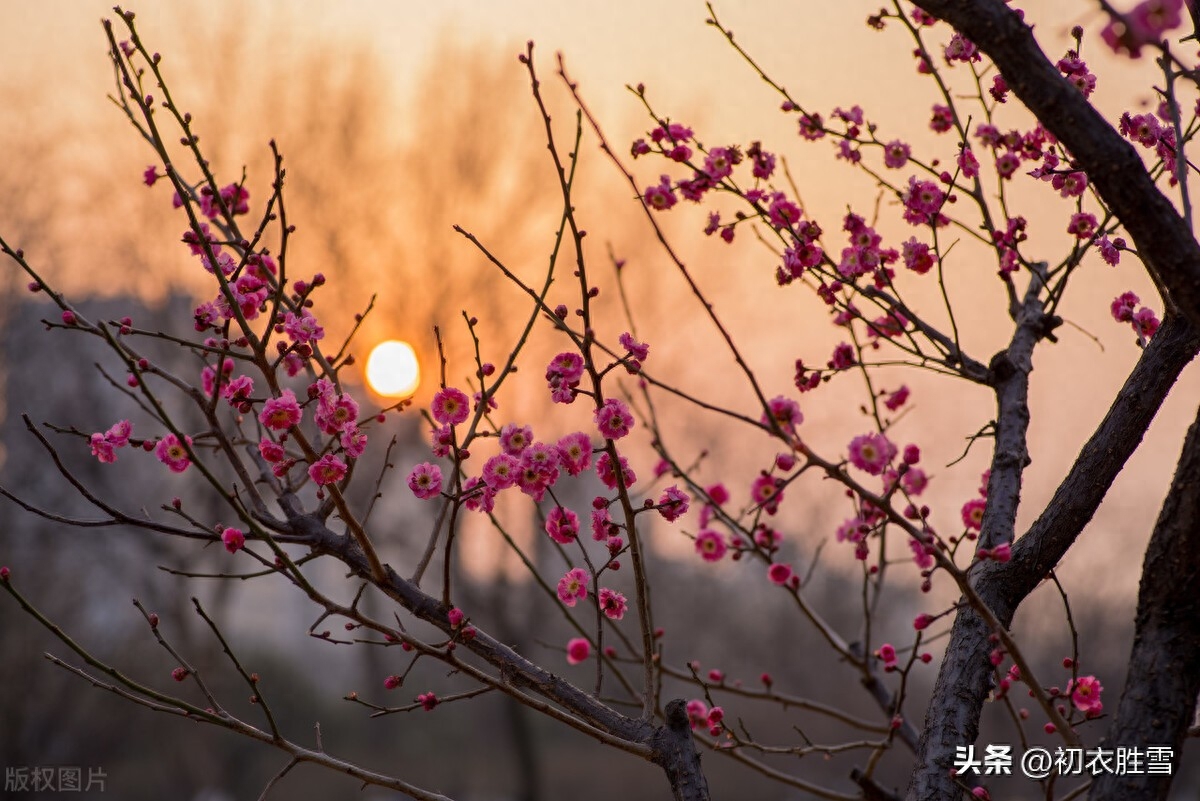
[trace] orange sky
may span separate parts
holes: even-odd
[[[874,200],[869,180],[834,163],[827,143],[806,146],[795,137],[794,119],[778,114],[778,99],[704,22],[704,6],[693,1],[546,4],[536,1],[396,3],[377,0],[349,3],[179,3],[136,6],[142,36],[171,60],[175,51],[206,52],[215,60],[235,41],[254,54],[249,70],[298,66],[315,53],[338,55],[364,49],[375,52],[385,74],[379,77],[380,111],[401,138],[414,115],[415,80],[447,35],[495,56],[496,69],[519,70],[514,55],[526,38],[537,41],[547,84],[552,74],[551,52],[560,50],[616,144],[624,147],[645,123],[624,84],[644,81],[661,114],[695,121],[706,142],[762,140],[789,155],[810,215],[818,217],[836,246],[838,219],[848,200],[862,206]],[[862,21],[881,4],[741,0],[718,3],[717,11],[746,47],[794,94],[826,114],[833,106],[859,103],[894,135],[924,141],[929,102],[899,32],[870,32]],[[1129,262],[1116,270],[1092,264],[1068,313],[1071,321],[1104,341],[1105,351],[1071,327],[1063,330],[1063,344],[1039,351],[1034,378],[1033,465],[1027,475],[1025,522],[1045,501],[1136,356],[1129,332],[1107,317],[1107,300],[1130,287],[1148,301],[1154,293],[1136,265]],[[108,118],[92,139],[59,143],[77,156],[132,133],[102,101],[111,81],[98,19],[111,14],[109,4],[88,0],[0,4],[6,80],[25,89],[19,108],[7,110],[0,148],[24,134],[19,121]],[[772,394],[789,391],[791,362],[797,355],[822,362],[834,336],[812,302],[782,295],[773,286],[771,256],[745,243],[726,251],[692,234],[703,224],[699,213],[688,209],[677,224],[685,252],[744,341]],[[1127,558],[1148,535],[1200,387],[1194,368],[1175,393],[1102,511],[1103,518],[1069,560],[1075,575],[1103,573],[1127,596],[1136,581]],[[931,463],[943,465],[960,452],[963,438],[988,419],[992,407],[986,393],[945,394],[916,376],[916,410],[907,430],[912,437],[933,441]],[[950,284],[957,297],[988,299],[973,306],[978,323],[964,338],[983,362],[1003,343],[1003,308],[989,269],[978,279],[966,251]],[[688,364],[687,348],[667,340],[685,330],[693,349],[715,347],[706,326],[692,323],[696,310],[671,294],[671,313],[646,322],[683,380],[703,384],[705,376]],[[1095,100],[1111,116],[1144,100],[1148,65],[1096,60],[1101,83]],[[1044,45],[1057,57],[1065,47],[1069,25],[1095,21],[1094,5],[1047,1],[1025,4]],[[808,424],[830,453],[864,426],[839,399],[805,399]],[[176,90],[216,91],[204,66],[181,57]],[[973,490],[978,470],[961,470],[944,480],[946,503]],[[1063,214],[1047,192],[1030,192],[1026,216]],[[115,194],[137,192],[135,175],[113,176]],[[515,146],[539,150],[537,142],[501,142],[495,158],[506,158]],[[669,271],[665,259],[648,257],[639,269]],[[678,280],[668,275],[658,278],[669,293],[679,292]],[[710,383],[706,389],[725,399],[745,399]],[[661,165],[648,165],[638,174],[650,183]],[[641,305],[648,314],[664,307],[659,298]],[[135,140],[116,146],[134,154]],[[1084,46],[1098,52],[1094,33]],[[53,126],[37,135],[56,136]],[[381,284],[380,292],[403,290]],[[1062,243],[1043,231],[1044,241]]]

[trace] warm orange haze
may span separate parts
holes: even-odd
[[[696,743],[712,799],[899,801],[922,758],[925,711],[961,620],[984,608],[972,587],[1022,561],[1021,542],[1065,496],[1082,499],[1109,479],[1067,481],[1083,453],[1133,452],[1081,521],[1069,552],[1043,566],[1003,615],[979,623],[976,732],[929,735],[941,747],[1107,745],[1129,666],[1142,568],[1200,393],[1189,337],[1166,305],[1095,171],[1076,193],[1084,169],[1013,92],[996,101],[998,67],[966,55],[946,21],[923,23],[913,4],[756,2],[567,2],[148,3],[136,10],[137,45],[105,0],[2,4],[0,64],[0,238],[23,254],[1,255],[0,560],[12,589],[75,640],[67,644],[0,591],[0,763],[5,797],[24,798],[35,768],[76,766],[97,799],[413,798],[506,801],[671,798],[661,737],[687,762]],[[1107,12],[1088,0],[1020,4],[1052,65],[1075,46],[1097,83],[1088,101],[1115,126],[1122,113],[1154,115],[1163,78],[1150,52],[1133,61],[1100,39]],[[1043,782],[981,776],[995,800],[1086,798],[1081,777]],[[1140,429],[1087,445],[1117,401],[1158,397]],[[1126,134],[1173,208],[1184,210],[1162,154],[1171,115],[1158,110],[1159,151]],[[1195,797],[1200,767],[1195,736],[1182,745],[1170,801]],[[1196,132],[1197,86],[1175,75],[1184,143]],[[236,198],[249,193],[244,210],[214,208],[212,196]],[[925,46],[944,86],[916,68]],[[115,68],[99,18],[115,22]],[[984,165],[977,181],[962,172],[969,151]],[[215,176],[209,188],[185,130]],[[1014,372],[1029,384],[1001,397]],[[1020,164],[1002,179],[1000,153]]]

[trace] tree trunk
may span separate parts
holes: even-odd
[[[1103,773],[1094,780],[1089,797],[1093,801],[1136,801],[1166,799],[1187,730],[1193,719],[1200,685],[1200,412],[1189,430],[1170,490],[1164,503],[1146,553],[1140,587],[1135,636],[1124,690],[1102,747],[1137,749],[1144,754],[1147,747],[1163,745],[1172,749],[1172,773],[1148,773],[1144,764],[1140,773]]]

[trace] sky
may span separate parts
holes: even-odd
[[[847,202],[869,208],[875,198],[870,180],[835,163],[827,143],[805,146],[795,137],[794,120],[778,113],[779,99],[705,22],[704,4],[693,2],[456,2],[439,3],[179,3],[136,6],[141,37],[164,54],[181,97],[217,96],[223,128],[252,133],[232,137],[224,167],[261,158],[263,141],[307,88],[301,80],[277,86],[280,106],[261,105],[245,87],[289,75],[319,56],[331,75],[359,54],[370,54],[370,78],[362,85],[372,96],[381,149],[412,136],[431,110],[417,101],[454,88],[446,103],[467,102],[473,86],[451,83],[458,62],[444,55],[476,56],[498,74],[511,70],[518,85],[523,79],[515,57],[526,40],[535,40],[543,83],[553,84],[553,54],[560,51],[593,110],[621,151],[647,127],[643,110],[625,86],[643,81],[658,114],[693,123],[706,142],[747,142],[760,138],[788,156],[808,211],[833,235]],[[113,14],[104,2],[54,0],[0,5],[6,80],[19,97],[0,132],[0,154],[31,138],[65,154],[66,166],[34,173],[40,181],[77,186],[90,225],[115,229],[145,206],[120,198],[134,192],[147,153],[104,99],[111,81],[99,19]],[[715,6],[720,18],[772,76],[817,110],[860,103],[892,135],[927,143],[928,94],[913,74],[907,46],[896,31],[871,32],[863,21],[880,3],[807,3],[731,0]],[[1047,498],[1137,355],[1129,334],[1107,318],[1107,299],[1130,287],[1149,300],[1153,289],[1134,264],[1115,271],[1091,264],[1058,347],[1044,349],[1036,361],[1032,450],[1036,459],[1028,474],[1026,523]],[[781,301],[772,281],[770,256],[746,242],[724,252],[696,235],[703,218],[681,214],[667,225],[754,357],[772,393],[789,391],[791,363],[801,352],[818,364],[836,339],[812,300]],[[1102,570],[1126,599],[1137,581],[1121,553],[1147,538],[1197,392],[1196,370],[1186,376],[1108,501],[1092,534],[1097,547],[1077,549],[1070,566],[1082,576]],[[651,277],[641,307],[674,374],[731,402],[745,402],[745,395],[727,394],[703,369],[728,369],[729,358],[695,359],[720,345],[643,231],[615,241]],[[912,434],[934,441],[933,458],[947,464],[990,413],[986,392],[940,393],[920,375]],[[985,362],[1004,343],[1004,316],[995,285],[978,276],[965,265],[949,282],[959,298],[987,298],[972,309],[979,322],[964,337]],[[1097,55],[1098,103],[1109,115],[1145,106],[1148,63],[1125,64]],[[1026,3],[1041,40],[1053,56],[1065,51],[1069,26],[1097,20],[1092,4]],[[636,213],[616,210],[628,197],[590,142],[584,153],[597,185],[610,193],[591,206],[599,222],[636,220]],[[827,434],[830,449],[863,425],[836,403],[812,400],[809,422]],[[380,302],[411,311],[412,283],[379,279]],[[490,158],[507,163],[541,146],[531,141],[494,139]],[[61,265],[85,283],[95,272],[77,241],[68,244]],[[483,216],[488,201],[451,186],[462,221]],[[113,205],[87,194],[85,177],[101,170],[112,180]],[[949,496],[968,494],[978,476],[963,470],[946,476]],[[1056,207],[1053,197],[1030,193],[1026,213],[1034,218]],[[426,337],[385,327],[370,328],[372,336]],[[656,182],[659,165],[645,165],[637,174],[646,183]],[[473,131],[468,117],[462,135],[486,140],[487,123]],[[569,121],[570,111],[559,90],[556,119]],[[527,90],[511,114],[532,112]],[[240,55],[234,74],[219,68],[234,52]],[[386,181],[395,193],[406,192],[402,175]],[[151,291],[158,278],[147,271],[139,291]],[[1085,55],[1097,52],[1095,33],[1085,43]],[[305,141],[285,143],[303,155]]]

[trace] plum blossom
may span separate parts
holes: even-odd
[[[903,218],[913,226],[929,225],[940,226],[947,224],[949,219],[939,212],[945,200],[945,193],[933,181],[919,180],[914,176],[910,176],[907,189],[900,195],[904,206]]]
[[[544,527],[548,535],[556,542],[563,544],[568,544],[576,539],[580,529],[579,518],[575,512],[560,506],[556,506],[548,513]]]
[[[627,609],[627,599],[623,594],[612,590],[608,588],[600,588],[598,596],[599,606],[608,619],[617,620],[621,620]]]
[[[435,420],[440,424],[453,426],[460,424],[466,420],[470,412],[469,400],[465,393],[456,388],[446,387],[436,393],[431,403],[430,411]]]
[[[1120,238],[1110,241],[1107,236],[1103,236],[1098,241],[1098,249],[1103,260],[1110,266],[1116,266],[1120,260],[1120,251],[1124,246],[1124,240]]]
[[[956,164],[960,169],[963,177],[970,179],[979,176],[979,163],[969,146],[965,146],[960,149],[959,154],[956,159]]]
[[[596,464],[596,471],[602,482],[610,489],[615,489],[617,485],[617,474],[608,453],[606,452],[600,455]],[[626,458],[622,456],[619,459],[619,467],[621,474],[623,487],[628,488],[637,482],[636,475],[629,465]]]
[[[886,167],[894,169],[901,169],[906,165],[911,155],[911,149],[909,145],[899,140],[894,140],[884,145],[884,163]]]
[[[268,399],[259,415],[260,422],[268,429],[280,431],[288,430],[300,422],[302,415],[300,407],[294,394],[291,389],[284,389],[279,397],[273,397]]]
[[[766,473],[761,473],[751,485],[751,496],[756,505],[760,506],[767,514],[774,515],[778,510],[779,505],[783,499],[783,493],[776,478]]]
[[[776,422],[784,432],[791,431],[797,425],[803,422],[803,415],[797,402],[782,395],[771,399],[768,403],[768,410],[761,418],[762,425],[769,425],[772,419]]]
[[[894,412],[904,405],[910,395],[910,391],[907,385],[902,385],[898,390],[888,394],[883,403],[887,409]]]
[[[519,463],[515,457],[502,453],[488,459],[483,468],[482,479],[491,490],[497,491],[512,487],[516,482],[516,475],[519,469]]]
[[[883,662],[885,669],[894,669],[897,663],[897,655],[894,646],[888,643],[883,643],[876,653],[877,657]]]
[[[704,171],[710,180],[716,182],[730,175],[733,167],[737,160],[730,148],[716,147],[711,150],[705,160]]]
[[[283,461],[286,457],[286,452],[283,446],[268,437],[264,437],[259,444],[259,451],[264,460],[273,464]]]
[[[950,130],[953,126],[953,113],[949,106],[935,104],[932,109],[932,115],[930,123],[930,128],[938,133],[944,133]]]
[[[886,466],[896,456],[896,447],[881,433],[870,433],[855,437],[850,443],[848,450],[850,462],[856,467],[872,475],[878,475],[882,474]]]
[[[1160,326],[1160,322],[1154,311],[1147,307],[1142,307],[1133,316],[1133,326],[1139,337],[1146,339],[1150,339],[1157,331]]]
[[[816,113],[801,115],[799,119],[799,133],[804,139],[811,140],[819,139],[825,136],[825,132],[821,115]]]
[[[486,514],[494,511],[496,491],[487,485],[478,477],[470,477],[463,483],[464,498],[463,503],[465,508],[471,511],[480,511]]]
[[[316,319],[307,308],[302,308],[299,315],[290,311],[286,314],[283,325],[284,330],[295,343],[313,343],[323,338],[325,330],[319,324]]]
[[[613,440],[621,438],[629,434],[634,422],[633,417],[627,405],[619,399],[609,398],[593,413],[594,421],[600,433],[603,438]]]
[[[1066,231],[1072,234],[1079,239],[1089,239],[1096,233],[1098,224],[1095,216],[1090,213],[1084,212],[1080,212],[1072,215]]]
[[[659,184],[646,188],[643,193],[643,198],[646,205],[655,210],[660,211],[668,210],[677,203],[677,199],[672,188],[670,175],[662,175]]]
[[[568,641],[566,652],[568,664],[573,665],[579,664],[587,660],[590,654],[591,647],[589,641],[583,638],[574,638]]]
[[[113,463],[116,459],[115,450],[128,445],[132,430],[132,424],[127,420],[120,420],[103,433],[98,432],[92,434],[89,440],[92,454],[102,463]]]
[[[593,509],[591,513],[591,524],[593,539],[596,541],[605,541],[616,528],[616,527],[606,506],[599,509]],[[598,501],[603,503],[604,499],[599,497]]]
[[[661,516],[670,523],[687,513],[689,506],[689,496],[676,486],[672,485],[665,490],[658,500],[657,508]]]
[[[366,434],[360,429],[355,424],[344,429],[341,434],[339,440],[344,452],[348,458],[355,459],[359,458],[365,451],[368,439]]]
[[[633,358],[640,362],[644,362],[648,357],[649,346],[636,340],[630,332],[624,332],[619,337],[619,342]]]
[[[190,464],[189,451],[192,442],[190,437],[185,436],[183,443],[173,432],[165,436],[160,440],[155,448],[155,453],[158,459],[168,467],[172,472],[181,473],[185,471]]]
[[[416,497],[423,500],[435,497],[441,492],[443,479],[440,468],[436,465],[429,463],[420,463],[410,473],[408,479],[408,485]]]
[[[723,558],[727,551],[727,546],[723,536],[718,532],[711,530],[703,530],[697,534],[695,541],[695,548],[697,552],[705,561],[712,562],[718,561]]]
[[[770,565],[768,572],[768,579],[773,583],[780,586],[785,586],[794,579],[794,572],[790,565],[783,563],[775,563]]]
[[[913,553],[913,558],[916,565],[919,569],[924,570],[934,567],[935,559],[931,551],[932,546],[920,542],[914,538],[909,538],[908,544]]]
[[[499,438],[501,447],[504,453],[514,456],[518,455],[533,442],[533,432],[529,426],[519,426],[514,423],[509,423],[502,427]]]
[[[308,472],[311,479],[317,484],[321,486],[335,483],[342,480],[345,476],[347,471],[347,465],[339,458],[331,454],[326,454],[310,465]]]
[[[577,476],[587,469],[590,465],[592,450],[590,437],[585,432],[574,432],[563,437],[556,445],[559,456],[559,462],[568,475]]]
[[[976,531],[980,531],[982,527],[982,522],[987,503],[985,498],[975,498],[966,502],[963,506],[961,512],[962,522],[967,529]]]
[[[589,579],[586,571],[581,568],[572,568],[559,581],[557,587],[557,594],[560,600],[568,607],[574,607],[578,600],[587,598],[587,587]]]
[[[1101,694],[1103,690],[1102,683],[1094,676],[1090,675],[1077,678],[1068,683],[1066,693],[1070,698],[1075,707],[1089,716],[1099,714],[1103,708],[1103,704],[1101,700]]]
[[[1101,31],[1101,39],[1116,53],[1126,52],[1131,58],[1140,58],[1141,47],[1159,42],[1165,32],[1181,25],[1184,0],[1144,0],[1124,15],[1124,22],[1114,16]]]
[[[242,531],[236,528],[229,527],[224,529],[221,535],[222,542],[226,550],[230,553],[235,553],[243,547],[245,543],[245,537]]]
[[[1111,305],[1111,313],[1114,319],[1119,322],[1132,322],[1135,308],[1141,300],[1137,295],[1129,290],[1114,299]]]

